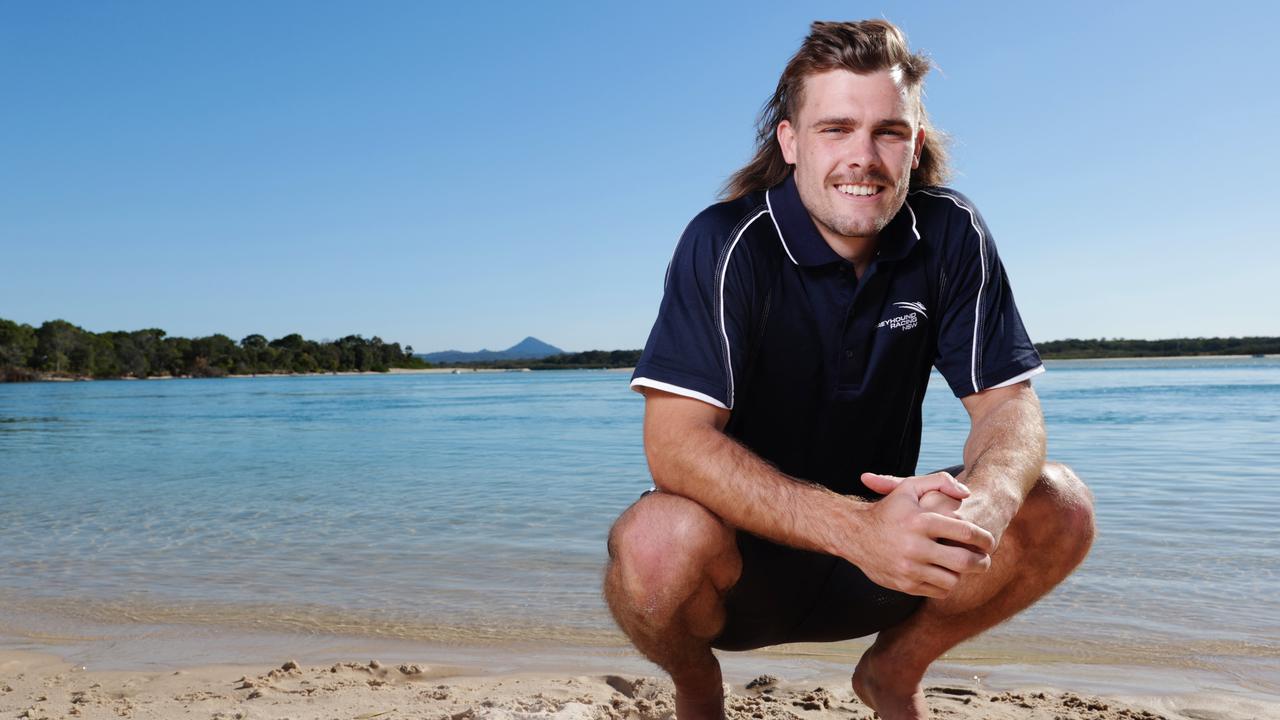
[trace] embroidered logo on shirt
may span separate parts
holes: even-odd
[[[876,327],[881,328],[908,330],[915,328],[919,323],[920,315],[927,319],[926,308],[922,302],[908,302],[903,301],[892,303],[895,308],[910,311],[906,314],[882,321]]]
[[[893,306],[906,310],[914,311],[927,318],[926,308],[922,302],[895,302]]]

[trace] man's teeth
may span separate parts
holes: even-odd
[[[879,187],[871,185],[853,184],[844,184],[836,186],[839,191],[845,194],[861,196],[868,196],[873,195],[879,192]]]

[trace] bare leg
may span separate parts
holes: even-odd
[[[643,497],[616,521],[609,538],[610,561],[605,576],[604,594],[616,621],[640,651],[670,674],[676,689],[676,714],[682,720],[725,717],[721,670],[709,644],[721,632],[725,621],[724,594],[737,580],[742,568],[734,531],[700,505],[679,496],[657,493]]]
[[[1023,610],[1062,581],[1085,558],[1094,536],[1091,494],[1069,468],[1061,464],[1047,463],[1040,479],[1006,531],[986,573],[964,578],[947,599],[930,599],[902,624],[883,630],[859,662],[852,679],[855,692],[885,720],[912,720],[929,716],[920,683],[928,666],[950,648]]]

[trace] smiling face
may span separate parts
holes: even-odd
[[[786,162],[795,166],[795,180],[802,201],[827,243],[846,259],[856,260],[870,251],[875,237],[901,209],[909,186],[911,170],[918,165],[924,137],[915,100],[896,80],[897,73],[889,69],[862,75],[838,68],[806,77],[802,102],[794,117],[778,123],[777,136]]]

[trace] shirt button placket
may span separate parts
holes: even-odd
[[[856,283],[852,266],[847,263],[839,263],[838,268],[838,274],[842,283],[841,294],[847,301],[845,320],[842,327],[843,340],[847,342],[850,326],[854,321],[854,298],[856,294]],[[841,353],[839,380],[840,384],[847,384],[850,380],[851,369],[855,356],[855,349],[846,346]]]

